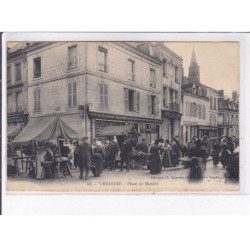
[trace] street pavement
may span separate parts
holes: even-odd
[[[197,183],[193,183],[189,182],[189,175],[190,169],[185,169],[183,165],[180,165],[174,168],[163,169],[161,173],[156,175],[151,175],[148,170],[138,169],[137,170],[131,169],[128,173],[125,169],[121,172],[118,168],[112,171],[106,170],[102,173],[101,177],[93,177],[91,171],[89,180],[79,180],[79,169],[71,169],[73,177],[68,176],[60,180],[56,179],[36,180],[30,178],[24,175],[22,176],[9,177],[7,183],[7,190],[10,191],[58,191],[69,192],[67,191],[88,192],[121,191],[128,192],[135,191],[154,192],[159,191],[163,192],[170,191],[174,192],[193,191],[211,191],[215,192],[222,191],[239,191],[239,185],[226,182],[225,177],[226,170],[220,165],[214,167],[211,160],[207,162],[206,170],[204,173],[204,179]]]

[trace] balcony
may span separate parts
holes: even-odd
[[[164,104],[163,105],[164,109],[166,109],[168,111],[176,112],[180,112],[180,105],[177,103],[169,103],[168,105]]]

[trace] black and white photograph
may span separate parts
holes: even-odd
[[[239,175],[239,107],[239,42],[235,41],[85,41],[13,41],[6,41],[6,74],[7,78],[6,91],[7,135],[6,190],[10,192],[28,191],[33,192],[138,192],[239,191],[240,186]]]

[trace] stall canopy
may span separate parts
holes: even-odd
[[[39,118],[31,119],[28,123],[19,134],[13,141],[13,143],[27,143],[35,140],[39,142],[56,140],[59,136],[63,138],[72,139],[79,139],[80,135],[63,121],[60,116],[52,117],[43,117]]]
[[[104,127],[101,131],[97,133],[97,135],[102,137],[103,136],[111,136],[124,135],[130,132],[132,132],[132,125],[124,125],[122,126],[108,126]]]
[[[7,137],[10,138],[14,138],[20,133],[22,129],[22,125],[18,124],[20,125],[16,125],[8,126],[7,129]]]

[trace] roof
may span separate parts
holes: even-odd
[[[111,136],[122,135],[132,131],[132,125],[125,125],[121,126],[108,126],[104,127],[101,131],[96,134],[99,136]]]

